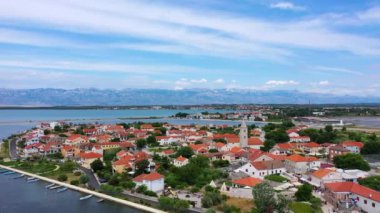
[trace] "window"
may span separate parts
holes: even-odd
[[[375,203],[372,203],[372,207],[376,208],[375,207]]]
[[[364,200],[364,204],[367,204],[367,200]]]
[[[246,169],[246,172],[248,172],[248,169]]]

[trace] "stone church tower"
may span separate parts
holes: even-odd
[[[248,147],[248,129],[246,124],[244,120],[243,120],[241,125],[240,128],[239,136],[240,138],[240,146],[241,148]]]

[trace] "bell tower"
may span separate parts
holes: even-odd
[[[246,124],[244,120],[243,120],[241,125],[240,128],[239,136],[240,138],[240,146],[241,148],[248,147],[248,129]]]

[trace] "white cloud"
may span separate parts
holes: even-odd
[[[186,88],[190,88],[202,86],[204,87],[204,86],[208,81],[208,80],[204,78],[198,79],[192,79],[182,78],[179,80],[175,81],[174,85],[174,89],[177,90],[181,90]]]
[[[319,85],[324,86],[328,85],[331,83],[329,81],[325,80],[326,81],[322,81],[318,82]]]
[[[269,80],[271,81],[267,81],[265,84],[269,86],[277,86],[292,85],[299,85],[299,82],[298,82],[291,80],[285,81],[287,80]]]
[[[324,72],[326,72],[331,73],[329,72],[343,73],[355,75],[363,75],[363,73],[356,71],[345,68],[334,67],[320,66],[314,66],[313,69]]]
[[[222,57],[248,57],[263,58],[273,60],[280,60],[294,55],[295,47],[300,48],[330,51],[344,51],[364,55],[380,55],[380,39],[367,37],[360,34],[345,33],[334,30],[334,25],[327,22],[318,22],[318,18],[308,18],[301,21],[278,22],[270,21],[265,21],[239,15],[226,14],[214,11],[203,12],[174,6],[143,1],[127,1],[111,0],[111,3],[99,0],[66,1],[60,0],[53,1],[39,0],[33,1],[33,9],[19,6],[31,3],[27,0],[15,0],[6,2],[4,1],[0,10],[0,20],[10,21],[14,23],[27,23],[53,29],[70,32],[83,33],[90,35],[112,35],[132,37],[150,40],[143,43],[100,44],[96,45],[112,48],[116,47],[148,51],[187,54],[201,54],[214,55]],[[280,2],[271,6],[279,8],[296,9],[301,7],[288,2]],[[58,41],[54,43],[61,45]]]
[[[214,83],[219,84],[223,84],[224,83],[224,79],[218,78],[220,79],[215,80]]]
[[[301,11],[306,10],[306,7],[302,6],[299,6],[294,4],[290,2],[276,2],[278,3],[273,3],[269,6],[272,8],[284,10]]]

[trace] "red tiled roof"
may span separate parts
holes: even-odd
[[[322,168],[324,169],[320,169],[316,171],[311,174],[312,175],[316,177],[321,179],[322,178],[329,174],[330,173],[334,171],[330,169]]]
[[[182,162],[188,159],[182,156],[180,156],[175,159],[178,161],[180,161]]]
[[[375,201],[380,202],[380,193],[374,190],[364,186],[358,184],[353,182],[337,182],[333,183],[325,183],[325,187],[334,192],[348,192],[356,194],[367,198]]]
[[[356,146],[360,148],[361,148],[365,145],[361,142],[351,141],[346,141],[342,142],[342,145],[345,146]]]
[[[237,180],[232,180],[232,183],[242,186],[246,186],[253,187],[257,185],[258,184],[263,182],[263,180],[257,178],[251,177],[244,177],[246,178],[236,179]]]
[[[286,150],[291,149],[296,146],[295,144],[291,143],[279,143],[274,146],[276,146],[281,149],[282,149]]]
[[[93,152],[89,152],[87,153],[81,153],[79,154],[80,158],[87,159],[101,158],[102,156],[101,154]]]
[[[314,142],[309,142],[302,145],[305,147],[314,148],[316,148],[320,147],[322,146]]]
[[[295,162],[306,162],[319,161],[318,158],[314,157],[306,157],[299,155],[295,154],[290,156],[289,156],[285,159],[287,160]]]
[[[125,156],[118,160],[113,163],[115,165],[123,165],[127,167],[131,167],[130,163],[133,159],[133,157],[128,155],[126,156]]]
[[[264,144],[262,140],[259,138],[256,137],[252,137],[248,139],[248,145],[262,145]]]
[[[168,150],[161,151],[166,155],[170,155],[174,153],[175,151],[171,149],[166,149]]]
[[[164,176],[156,172],[153,172],[149,174],[142,174],[134,178],[133,177],[133,181],[139,182],[143,182],[144,180],[148,181],[152,181],[157,180],[164,178]]]
[[[265,170],[276,169],[283,168],[284,166],[283,162],[282,162],[278,160],[275,160],[271,161],[264,161],[252,162],[251,164],[258,170]]]

